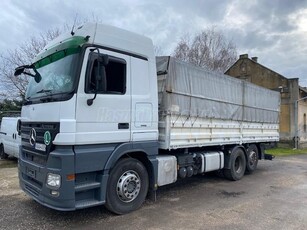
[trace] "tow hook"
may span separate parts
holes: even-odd
[[[264,159],[267,160],[272,160],[276,157],[274,155],[268,154],[264,154]]]

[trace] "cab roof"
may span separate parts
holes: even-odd
[[[151,39],[141,35],[122,29],[112,26],[102,24],[94,23],[87,23],[78,27],[73,32],[65,33],[48,43],[48,44],[38,55],[34,62],[47,56],[51,53],[55,52],[59,50],[64,46],[68,44],[78,45],[91,44],[107,48],[112,50],[116,50],[133,55],[139,56],[145,59],[154,58],[153,44]]]

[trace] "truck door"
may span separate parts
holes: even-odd
[[[112,143],[126,142],[130,141],[131,115],[130,70],[130,57],[126,55],[101,49],[95,50],[88,48],[85,54],[82,66],[77,96],[76,117],[76,144]],[[98,57],[108,57],[108,63],[104,66],[99,62]],[[101,76],[103,71],[105,71],[105,76]],[[100,75],[99,79],[97,81],[97,75]]]

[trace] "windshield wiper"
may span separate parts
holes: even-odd
[[[42,89],[38,91],[37,90],[36,94],[44,93],[49,96],[42,98],[38,99],[43,102],[47,102],[56,101],[57,99],[52,96],[51,93],[52,92],[54,91],[50,89]]]
[[[43,89],[41,90],[40,90],[36,92],[37,94],[42,93],[49,93],[53,91],[49,89]]]
[[[34,65],[35,64],[30,64],[32,65],[25,65],[17,67],[15,70],[14,76],[18,76],[18,75],[23,74],[30,75],[28,76],[34,77],[35,80],[38,84],[40,82],[42,78],[41,77],[40,73],[37,71]],[[34,74],[33,74],[29,72],[25,72],[25,69],[34,69],[32,70],[36,73]]]
[[[44,103],[45,102],[47,102],[58,101],[59,99],[55,97],[51,96],[47,97],[41,98],[39,100]]]

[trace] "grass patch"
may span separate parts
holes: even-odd
[[[269,149],[264,151],[268,154],[271,154],[275,156],[287,156],[303,154],[307,154],[307,149],[300,149],[284,148],[272,148],[274,149]]]

